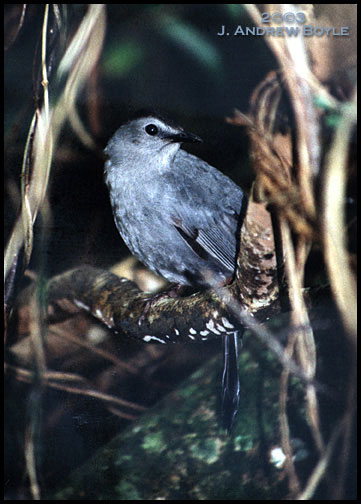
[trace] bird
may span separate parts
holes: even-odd
[[[224,286],[234,278],[239,242],[240,230],[247,203],[247,197],[240,187],[217,169],[200,158],[181,149],[182,143],[198,143],[203,141],[198,135],[187,132],[174,121],[159,115],[152,114],[127,121],[117,130],[105,148],[106,159],[104,172],[116,227],[131,253],[151,270],[172,283],[193,288],[208,288],[212,286]],[[222,384],[222,415],[224,427],[230,432],[238,410],[240,389],[238,366],[238,332],[223,335],[224,365]]]

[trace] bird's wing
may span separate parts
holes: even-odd
[[[174,188],[182,188],[175,196],[170,215],[172,222],[182,237],[200,257],[207,258],[207,254],[223,268],[233,274],[235,267],[236,254],[239,238],[240,223],[242,206],[245,201],[245,197],[241,189],[227,177],[213,167],[198,158],[180,150],[176,161],[181,164],[182,169],[173,171],[169,185]]]
[[[197,222],[190,225],[187,217],[188,211],[185,211],[182,219],[182,209],[178,209],[177,215],[172,215],[172,220],[173,224],[181,236],[199,257],[206,259],[210,256],[223,266],[223,268],[233,273],[235,266],[237,238],[237,216],[232,217],[233,223],[227,226],[226,222],[219,220],[218,222],[211,219],[207,220],[207,216],[203,215],[203,222],[201,222],[201,218],[198,214]],[[199,212],[203,212],[200,208]]]

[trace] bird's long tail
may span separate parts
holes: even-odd
[[[234,332],[233,334],[228,334],[223,337],[224,363],[222,382],[222,423],[224,428],[230,433],[232,429],[238,410],[239,405],[240,387],[239,375],[238,356],[238,332]]]

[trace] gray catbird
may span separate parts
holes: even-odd
[[[227,177],[204,161],[180,149],[182,142],[202,142],[198,136],[186,132],[178,125],[155,116],[132,120],[119,128],[109,142],[105,150],[108,159],[105,165],[105,180],[109,189],[112,208],[117,228],[131,252],[153,271],[172,282],[195,287],[206,287],[210,285],[223,285],[232,279],[235,270],[241,222],[247,199],[240,188]],[[224,336],[225,366],[223,376],[223,423],[230,430],[237,412],[239,397],[239,383],[237,357],[237,333]]]

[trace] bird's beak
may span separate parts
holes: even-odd
[[[169,136],[169,140],[170,139],[175,143],[189,143],[204,142],[201,138],[196,135],[190,133],[184,132],[179,132],[179,133]]]

